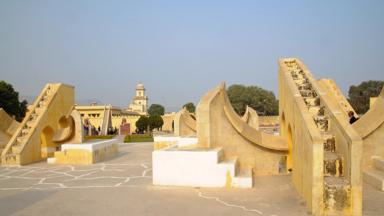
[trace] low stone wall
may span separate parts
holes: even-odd
[[[111,139],[113,140],[95,141],[90,143],[78,144],[63,144],[61,147],[61,151],[54,152],[54,157],[48,159],[48,163],[57,164],[79,164],[84,165],[96,163],[112,157],[117,155],[118,151],[118,139]]]

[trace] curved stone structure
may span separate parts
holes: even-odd
[[[262,133],[244,121],[245,117],[241,118],[232,108],[225,90],[225,85],[224,83],[210,91],[202,98],[197,107],[197,124],[198,146],[202,148],[217,148],[219,147],[223,149],[225,158],[237,158],[241,170],[252,169],[255,175],[278,174],[281,163],[286,155],[288,149],[286,143],[282,138]]]
[[[378,156],[384,159],[384,87],[379,96],[371,109],[369,109],[367,113],[360,117],[361,118],[352,125],[352,126],[363,139],[363,167],[368,167],[372,165],[371,156]]]
[[[74,128],[72,123],[78,121],[78,118],[68,121],[68,113],[72,112],[74,104],[74,88],[75,87],[59,83],[48,83],[37,98],[22,122],[7,144],[1,155],[2,163],[4,165],[22,165],[39,161],[44,159],[53,154],[59,146],[59,143],[69,139],[74,130],[78,132],[81,124]],[[55,137],[55,139],[58,143],[53,142]],[[69,125],[67,122],[73,122]]]
[[[174,125],[175,131],[174,129],[175,136],[196,136],[196,117],[185,108],[184,108],[178,112],[175,116],[174,121]]]
[[[80,114],[78,111],[73,109],[67,117],[62,117],[59,121],[60,128],[55,134],[52,139],[53,142],[60,144],[67,142],[75,144],[78,143],[82,143],[83,141],[83,126]]]
[[[16,131],[19,125],[19,123],[10,116],[1,108],[0,109],[0,156],[1,154],[1,153],[7,144],[8,142]]]
[[[259,117],[256,111],[250,107],[248,105],[244,114],[242,117],[242,120],[250,126],[256,129],[257,131],[259,128]]]

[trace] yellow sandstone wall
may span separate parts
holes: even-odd
[[[176,113],[168,113],[170,114],[166,114],[162,116],[161,116],[163,120],[164,123],[162,127],[162,131],[173,133],[174,131],[174,122]],[[172,126],[173,123],[173,128]]]
[[[363,140],[363,167],[366,168],[372,165],[371,156],[377,156],[384,157],[384,87],[371,108],[357,121],[352,125],[353,127],[362,138]]]
[[[196,120],[192,118],[192,114],[188,112],[189,111],[184,108],[177,113],[176,114],[174,118],[174,132],[175,136],[196,136]]]
[[[75,87],[58,83],[60,84],[47,84],[32,107],[32,109],[24,119],[12,138],[7,145],[2,154],[2,160],[3,164],[16,164],[23,165],[39,161],[45,158],[54,152],[58,146],[58,144],[54,143],[52,139],[56,131],[60,129],[59,119],[68,115],[74,106],[74,88]],[[44,102],[44,106],[38,108],[38,103],[44,96],[48,88],[51,93]],[[29,128],[27,129],[27,123],[31,117],[31,115],[35,110],[37,113],[37,119],[34,123],[30,122]],[[17,137],[19,137],[23,130],[27,130],[26,135],[23,138],[22,142],[18,145]],[[8,154],[14,154],[15,156],[10,160]]]
[[[325,203],[332,203],[332,200],[324,200],[327,193],[331,193],[328,188],[337,187],[337,184],[333,184],[332,179],[339,180],[345,178],[349,184],[343,185],[350,194],[343,200],[342,209],[339,213],[346,215],[362,215],[362,177],[361,173],[362,141],[354,129],[349,124],[346,118],[345,113],[340,106],[340,95],[335,95],[335,88],[329,88],[322,83],[315,80],[310,72],[302,62],[297,59],[283,59],[279,61],[279,89],[281,125],[281,133],[288,141],[292,155],[292,180],[299,193],[303,196],[307,203],[308,207],[314,215],[333,214],[329,212],[335,210],[326,208]],[[328,178],[328,182],[324,182],[324,139],[321,131],[315,123],[315,117],[318,110],[312,111],[308,108],[291,75],[287,66],[287,62],[289,64],[293,63],[299,66],[307,78],[308,83],[316,94],[319,100],[319,107],[323,107],[328,123],[328,129],[325,133],[333,136],[335,139],[337,154],[342,156],[342,172],[344,177]],[[331,185],[325,188],[324,183]],[[288,158],[288,164],[290,164],[290,159]]]
[[[241,170],[253,169],[254,175],[261,175],[278,174],[280,162],[286,155],[286,143],[280,138],[264,134],[247,124],[241,117],[237,115],[231,106],[225,90],[225,85],[223,84],[208,92],[200,101],[197,107],[197,125],[198,147],[203,148],[215,148],[219,147],[223,148],[226,159],[237,157],[239,164]]]

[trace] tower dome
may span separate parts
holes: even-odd
[[[136,86],[136,90],[145,90],[144,85],[142,83],[138,83]]]

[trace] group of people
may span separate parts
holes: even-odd
[[[90,124],[84,124],[84,133],[89,136],[101,135],[101,130],[99,126],[96,130],[95,126],[94,126]]]
[[[89,136],[91,136],[102,135],[100,125],[96,130],[96,127],[90,124],[86,125],[85,123],[84,126],[84,133]],[[109,127],[107,130],[107,135],[114,135],[118,134],[118,130],[117,128]]]

